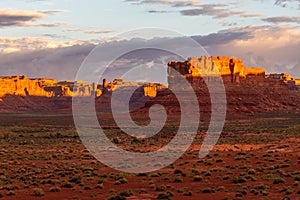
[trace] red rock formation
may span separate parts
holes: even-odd
[[[99,97],[101,94],[101,90],[97,88],[97,84],[91,84],[84,82],[78,82],[74,83],[69,81],[59,82],[55,80],[51,79],[45,79],[41,78],[37,79],[30,79],[24,76],[14,76],[10,77],[0,77],[0,98],[6,95],[27,96],[37,96],[44,97],[63,96],[70,97],[76,95],[86,96],[90,96],[95,93]]]
[[[150,83],[143,86],[144,93],[144,96],[149,97],[156,97],[157,93],[157,88],[156,84]]]
[[[223,76],[224,75],[230,75],[231,73],[229,67],[229,62],[232,58],[235,64],[234,73],[239,74],[239,76],[244,77],[251,75],[265,75],[265,70],[261,68],[246,68],[243,63],[241,59],[238,59],[233,57],[229,57],[223,56],[213,57],[213,56],[209,58],[203,55],[200,59],[193,57],[184,62],[170,62],[169,61],[168,66],[176,70],[182,74],[188,76],[203,76],[207,75],[209,76],[218,74]]]
[[[41,86],[44,82],[50,80],[48,79],[30,79],[24,76],[14,76],[12,77],[4,77],[0,78],[0,97],[1,97],[8,94],[12,95],[23,96],[41,96],[52,97],[54,93],[47,91],[45,91]]]

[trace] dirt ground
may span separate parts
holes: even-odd
[[[98,161],[86,150],[76,132],[71,114],[4,114],[0,115],[0,196],[4,199],[107,199],[115,200],[120,199],[172,199],[176,200],[187,199],[281,199],[300,199],[300,114],[275,114],[270,113],[244,118],[231,117],[227,120],[222,134],[217,144],[207,157],[201,159],[197,158],[202,139],[205,134],[205,126],[199,128],[197,137],[188,151],[172,165],[154,172],[139,174],[133,174],[116,171],[104,165]],[[132,140],[113,127],[106,127],[105,134],[122,148],[137,151],[147,151],[159,148],[168,142],[174,133],[171,124],[168,128],[164,129],[161,135],[149,140]]]

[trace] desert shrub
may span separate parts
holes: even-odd
[[[33,191],[33,196],[44,196],[45,194],[43,189],[41,188],[34,188]]]
[[[124,197],[128,197],[133,195],[133,192],[130,190],[125,190],[127,191],[123,191],[118,194],[119,195]]]
[[[238,189],[237,192],[242,194],[243,195],[247,195],[247,190],[243,189]]]
[[[140,142],[140,140],[136,138],[134,138],[131,143],[132,144],[139,144]]]
[[[214,193],[215,192],[213,188],[205,188],[200,191],[203,193]]]
[[[114,138],[113,139],[113,143],[118,144],[120,144],[120,141],[118,137]]]
[[[7,190],[14,190],[19,189],[18,186],[13,185],[9,185],[4,188]]]
[[[254,186],[254,189],[259,190],[268,190],[270,187],[267,185],[262,184]]]
[[[173,182],[175,183],[179,183],[183,182],[183,179],[180,177],[175,177]]]
[[[195,177],[194,175],[193,181],[195,182],[199,182],[203,180],[203,178],[201,176],[197,175]]]
[[[217,191],[221,192],[225,192],[226,190],[225,186],[219,186],[217,189]]]
[[[235,193],[237,194],[234,196],[239,197],[243,197],[243,194],[239,193]]]
[[[211,176],[211,172],[209,171],[208,171],[204,173],[204,176]]]
[[[126,178],[122,178],[118,180],[115,182],[115,185],[118,185],[128,183],[127,179]]]
[[[287,195],[289,195],[293,193],[294,191],[290,188],[288,188],[285,193]]]
[[[86,190],[91,190],[92,188],[91,187],[86,185],[86,187],[85,185],[83,189]]]
[[[292,190],[292,189],[288,187],[284,187],[278,190],[280,193],[287,193],[285,192],[289,193],[289,192],[287,192]],[[293,192],[290,193],[291,194]]]
[[[154,173],[150,174],[150,177],[160,177],[162,175],[159,173]]]
[[[5,194],[8,196],[14,196],[15,194],[15,192],[13,191],[9,191]]]
[[[258,195],[260,193],[255,189],[253,189],[249,192],[255,195]]]
[[[161,186],[157,186],[156,189],[156,191],[165,191],[166,190],[166,186],[162,185]]]
[[[69,182],[77,184],[80,184],[82,182],[81,177],[80,175],[76,175],[72,177],[69,179]]]
[[[172,192],[168,191],[164,193],[159,193],[157,197],[157,199],[168,199],[166,200],[171,199],[172,195],[173,197],[174,195]]]
[[[246,175],[245,178],[248,179],[249,179],[254,182],[255,181],[258,179],[254,176],[252,175]]]
[[[185,188],[178,188],[177,191],[178,193],[182,193],[185,192]]]
[[[174,174],[183,174],[183,172],[179,169],[175,169]]]
[[[101,184],[97,184],[95,187],[95,189],[103,189],[104,187],[103,183],[99,183]]]
[[[93,198],[97,196],[99,194],[91,193],[90,196],[91,197]]]
[[[114,195],[116,196],[112,196],[107,199],[108,200],[126,200],[126,197],[119,195]]]
[[[300,181],[300,176],[296,176],[292,179],[294,179],[294,181]]]
[[[281,184],[285,182],[286,181],[282,178],[276,178],[273,180],[273,184]]]
[[[196,175],[200,175],[201,174],[199,170],[195,169],[192,169],[192,174]]]
[[[59,187],[51,187],[49,191],[52,192],[60,192],[61,190],[61,188]]]
[[[3,138],[4,139],[6,140],[9,139],[9,134],[8,133],[4,133]]]
[[[143,176],[147,176],[147,173],[138,173],[137,176],[139,177]]]
[[[264,196],[267,196],[269,194],[268,191],[265,190],[260,193]]]
[[[185,192],[183,195],[186,196],[192,196],[192,192],[190,191]]]
[[[99,174],[98,176],[101,178],[105,179],[106,177],[107,179],[107,174]]]
[[[96,182],[99,184],[100,184],[104,183],[105,179],[101,178]]]
[[[239,176],[235,177],[230,181],[233,183],[243,183],[247,182],[246,178]]]
[[[246,172],[249,174],[254,175],[256,174],[256,170],[254,169],[250,169]]]
[[[73,188],[74,187],[72,183],[68,182],[64,183],[61,187],[66,188]]]
[[[235,155],[242,156],[247,155],[246,152],[241,152],[243,151],[239,152]]]
[[[294,171],[290,173],[293,175],[299,175],[300,173],[300,171]]]

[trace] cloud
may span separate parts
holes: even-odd
[[[55,14],[65,12],[69,12],[66,10],[40,10],[36,12],[44,14],[48,15],[51,14]]]
[[[0,52],[5,54],[8,53],[20,51],[32,51],[44,49],[58,48],[84,44],[87,42],[81,41],[55,41],[44,38],[39,38],[27,37],[25,38],[0,38]],[[44,36],[49,37],[55,38],[54,37],[58,38],[58,36],[49,34]]]
[[[195,0],[162,0],[125,0],[125,2],[127,2],[131,3],[135,5],[146,4],[167,4],[172,6],[173,7],[180,7],[195,6],[199,6],[203,4],[199,1]]]
[[[265,17],[265,15],[261,14],[255,14],[254,12],[254,14],[246,12],[242,13],[240,16],[245,18],[254,17]]]
[[[35,27],[50,27],[48,28],[52,27],[56,27],[64,25],[65,26],[69,25],[69,23],[65,22],[56,22],[54,23],[44,23],[36,24],[30,23],[32,24],[26,24],[26,26]]]
[[[299,70],[297,71],[295,67],[291,68],[290,66],[300,66],[300,59],[298,53],[300,49],[300,33],[298,29],[287,26],[277,26],[273,25],[271,26],[241,27],[229,29],[218,33],[219,34],[223,32],[227,33],[240,32],[245,32],[247,36],[234,40],[230,40],[226,43],[213,45],[207,47],[209,52],[214,55],[233,55],[242,58],[247,67],[263,67],[269,72],[284,72],[291,73],[295,77],[300,78]]]
[[[182,0],[182,1],[160,0],[125,0],[125,2],[129,2],[136,5],[147,4],[158,4],[169,5],[169,6],[177,8],[186,7],[186,9],[183,9],[179,11],[181,15],[186,16],[197,16],[202,15],[211,16],[215,18],[221,18],[221,19],[230,17],[236,15],[240,15],[238,16],[246,18],[253,17],[262,17],[265,15],[253,13],[249,13],[245,11],[239,11],[233,10],[229,7],[233,5],[234,5],[238,4],[233,2],[226,3],[222,2],[216,3],[204,3],[199,1],[193,0],[186,1]],[[155,10],[146,11],[149,13],[169,13],[173,11],[161,10],[163,11]]]
[[[146,12],[151,13],[163,13],[161,14],[166,13],[170,13],[170,11],[160,10],[150,10]]]
[[[39,19],[43,18],[46,16],[42,13],[29,11],[11,10],[5,9],[1,9],[0,12],[0,27],[11,26],[27,26],[29,21],[30,22],[35,21]]]
[[[290,5],[291,3],[293,7],[293,5],[298,5],[298,9],[300,9],[300,0],[276,0],[274,4],[277,5],[284,7],[286,7]]]
[[[298,29],[288,26],[270,25],[260,26],[236,27],[224,30],[211,34],[191,37],[208,51],[210,55],[223,55],[234,56],[242,59],[247,67],[262,67],[266,69],[268,73],[273,72],[287,72],[292,74],[292,76],[300,78],[300,73],[299,69],[300,63],[299,53],[300,49],[300,33]],[[95,46],[92,42],[81,41],[66,43],[61,43],[49,40],[40,40],[32,38],[20,40],[12,39],[1,39],[0,44],[6,44],[6,50],[11,53],[0,52],[0,66],[1,74],[6,75],[12,75],[23,74],[32,77],[46,77],[55,78],[61,80],[67,79],[74,80],[76,72],[81,63],[84,59]],[[104,50],[102,63],[108,62],[108,55],[116,55],[128,48],[135,49],[142,44],[149,47],[153,44],[160,44],[165,45],[172,49],[182,49],[187,51],[191,48],[187,46],[182,38],[155,38],[148,40],[135,38],[130,40],[110,40],[99,44]],[[154,54],[147,51],[140,51],[130,57],[133,60],[136,56],[147,63],[150,62]],[[14,49],[23,49],[13,53]],[[97,66],[102,66],[101,62],[94,65]],[[31,45],[35,46],[34,50],[30,49]],[[198,57],[202,55],[200,51]]]
[[[30,77],[46,77],[55,78],[61,80],[74,79],[77,71],[80,65],[84,59],[95,46],[91,44],[83,44],[81,45],[76,45],[69,47],[63,47],[48,49],[44,49],[32,51],[25,51],[17,52],[9,54],[0,54],[0,68],[2,72],[1,75],[26,75]]]
[[[62,35],[54,34],[43,34],[43,37],[46,37],[60,39],[72,39],[70,38]]]
[[[185,16],[194,16],[203,15],[212,16],[216,18],[226,18],[235,15],[242,15],[243,13],[244,12],[230,10],[228,9],[221,8],[215,7],[212,5],[206,5],[201,8],[198,8],[181,10],[180,13]]]
[[[102,34],[111,33],[114,31],[107,29],[103,29],[105,30],[90,30],[82,31],[83,33],[88,34]]]
[[[80,29],[74,28],[76,29],[71,28],[70,29],[66,29],[62,31],[65,32],[79,32],[87,34],[105,34],[115,32],[112,30],[108,29],[98,30],[100,29],[96,30],[88,30]]]
[[[201,45],[205,47],[209,46],[226,44],[233,41],[242,40],[247,40],[253,37],[251,33],[252,32],[241,30],[237,30],[233,31],[221,31],[217,33],[213,33],[208,35],[202,36],[192,36],[192,38],[198,42]]]
[[[36,21],[40,19],[45,18],[46,15],[55,14],[53,13],[67,12],[63,10],[52,10],[32,11],[9,10],[11,9],[2,10],[4,9],[0,10],[0,27],[16,26],[29,27],[55,27],[63,25],[67,25],[69,24],[65,22],[45,23],[33,23]]]
[[[284,16],[279,16],[277,17],[273,17],[263,18],[262,20],[266,22],[273,23],[295,23],[300,24],[300,17],[296,17]]]
[[[220,3],[216,4],[204,4],[200,6],[198,6],[198,8],[185,9],[180,11],[181,14],[185,16],[197,16],[202,15],[211,16],[215,18],[219,18],[221,19],[226,18],[237,15],[244,18],[257,17],[263,17],[264,15],[262,14],[250,13],[246,11],[241,11],[233,10],[227,6],[231,5],[230,4]]]

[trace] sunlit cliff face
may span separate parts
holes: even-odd
[[[229,62],[231,58],[235,64],[234,73],[239,73],[240,77],[245,77],[249,75],[264,75],[266,71],[262,68],[246,68],[243,63],[241,59],[238,59],[233,57],[221,56],[215,57],[213,56],[209,58],[205,56],[204,56],[199,59],[194,57],[189,59],[188,61],[182,62],[169,62],[169,67],[171,67],[179,71],[183,74],[192,75],[192,76],[211,75],[230,75],[231,73],[230,69],[229,68]]]
[[[104,90],[110,93],[121,88],[130,87],[141,87],[141,93],[147,97],[155,97],[160,89],[166,87],[162,85],[153,83],[133,82],[126,82],[125,80],[117,78],[104,86],[96,83],[89,83],[81,81],[74,82],[68,81],[59,82],[58,80],[43,78],[31,79],[24,76],[13,76],[11,77],[0,77],[0,98],[6,95],[27,96],[38,96],[45,97],[64,96],[68,97],[77,96],[102,96]],[[224,76],[232,74],[229,68],[229,62],[231,58],[235,64],[234,73],[239,75],[240,77],[255,76],[260,76],[264,78],[280,79],[286,83],[290,84],[291,81],[293,85],[300,85],[300,80],[295,79],[286,73],[278,74],[272,74],[266,77],[264,68],[249,68],[245,67],[241,59],[226,56],[210,57],[204,56],[200,58],[190,58],[184,62],[169,62],[168,67],[176,70],[186,77],[194,76],[199,77],[204,76],[202,75],[209,76],[220,75]],[[173,75],[169,73],[169,77]]]

